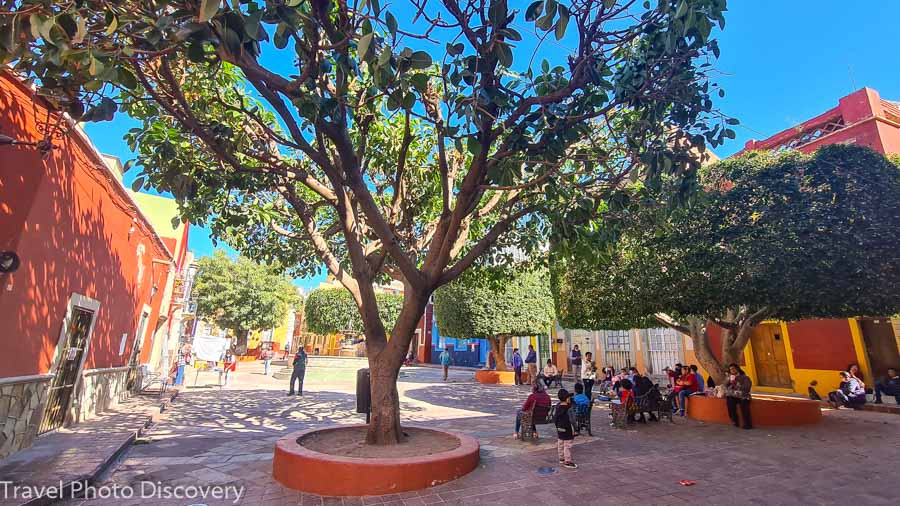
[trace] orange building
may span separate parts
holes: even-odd
[[[49,141],[54,148],[44,151],[31,144],[0,144],[0,250],[14,253],[21,263],[15,271],[0,274],[0,317],[3,352],[0,356],[0,458],[30,445],[35,436],[100,412],[126,395],[136,382],[136,368],[148,355],[152,332],[157,329],[174,255],[82,130],[69,119],[56,112],[27,85],[7,71],[0,72],[0,134],[19,142]]]

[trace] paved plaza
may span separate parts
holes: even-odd
[[[393,505],[454,504],[565,505],[602,504],[672,504],[683,501],[699,504],[897,504],[896,485],[900,480],[900,416],[868,412],[826,411],[822,425],[809,428],[742,430],[683,419],[620,430],[609,427],[606,409],[594,409],[594,437],[580,436],[573,452],[578,470],[559,468],[552,431],[540,428],[545,436],[539,444],[518,442],[512,436],[515,410],[528,394],[528,388],[474,384],[471,370],[453,370],[449,383],[442,382],[437,368],[405,368],[399,385],[405,423],[444,428],[469,434],[481,441],[482,463],[476,471],[458,480],[427,490],[390,496],[359,498],[333,498],[305,495],[282,487],[270,477],[274,441],[288,432],[305,428],[362,422],[364,416],[355,413],[354,370],[310,368],[304,397],[286,397],[286,382],[262,375],[261,364],[241,364],[232,383],[227,388],[187,388],[147,434],[151,442],[132,446],[105,480],[106,486],[159,482],[169,485],[227,484],[245,487],[239,504],[389,504]],[[70,501],[69,504],[232,504],[234,500],[109,500]],[[694,486],[681,486],[680,480],[693,480]],[[353,476],[335,476],[334,480],[352,480]]]

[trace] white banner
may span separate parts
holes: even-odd
[[[206,361],[217,361],[221,360],[229,344],[229,339],[215,336],[195,336],[193,340],[193,351],[197,360]]]

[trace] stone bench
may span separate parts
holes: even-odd
[[[752,420],[754,427],[812,425],[820,422],[822,417],[820,403],[816,401],[775,396],[761,395],[753,395],[750,406]],[[728,415],[726,401],[722,398],[699,396],[690,396],[688,400],[686,413],[689,418],[710,423],[730,424],[731,420]]]

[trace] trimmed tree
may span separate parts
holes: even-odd
[[[555,320],[553,302],[546,269],[529,270],[513,266],[492,271],[485,268],[473,268],[452,282],[436,290],[434,300],[434,312],[440,334],[463,339],[483,338],[488,340],[496,358],[498,370],[506,370],[505,349],[508,338],[516,336],[529,336],[548,332]]]
[[[276,259],[299,275],[315,273],[323,265],[350,292],[364,325],[371,372],[372,412],[367,441],[376,444],[396,444],[401,438],[397,376],[419,318],[434,290],[456,278],[496,244],[518,246],[527,253],[544,243],[548,227],[539,214],[576,209],[585,217],[593,214],[608,191],[634,175],[653,182],[661,174],[684,174],[697,166],[691,151],[735,136],[711,102],[721,91],[707,77],[719,49],[711,34],[715,25],[724,26],[725,0],[668,0],[642,3],[631,0],[535,1],[521,11],[506,0],[471,2],[412,0],[389,4],[376,0],[349,3],[318,0],[223,2],[213,0],[84,2],[13,2],[0,18],[0,59],[35,82],[45,97],[81,120],[105,120],[121,108],[142,124],[127,135],[141,170],[134,187],[148,185],[176,196],[185,219],[209,226],[215,235],[256,260]],[[404,305],[393,329],[385,328],[372,284],[386,275],[404,282]],[[553,62],[537,57],[554,38],[563,49]]]
[[[251,330],[272,328],[282,323],[291,308],[300,303],[297,291],[289,279],[280,274],[275,268],[259,264],[242,256],[232,260],[223,250],[216,250],[212,256],[200,257],[194,289],[197,299],[197,311],[200,317],[224,329],[231,330],[236,339],[234,347],[240,353],[246,353],[248,335]]]
[[[350,329],[360,332],[363,328],[363,324],[352,297],[349,292],[341,288],[318,288],[310,292],[306,300],[304,311],[307,328],[310,332],[322,335],[338,333]],[[388,293],[376,293],[381,319],[386,328],[391,328],[395,325],[403,304],[403,295]]]
[[[560,319],[565,326],[602,328],[605,324],[621,329],[652,316],[661,324],[691,336],[699,361],[718,383],[722,381],[726,364],[738,363],[754,326],[765,320],[891,315],[900,310],[900,238],[884,232],[900,221],[900,169],[883,156],[865,147],[834,145],[821,148],[812,155],[789,152],[774,154],[757,152],[716,163],[700,172],[702,189],[690,204],[673,210],[662,205],[619,209],[611,215],[632,215],[627,222],[616,217],[607,222],[610,240],[588,258],[562,254],[554,269],[554,291]],[[720,359],[713,353],[707,329],[711,323],[722,328]]]

